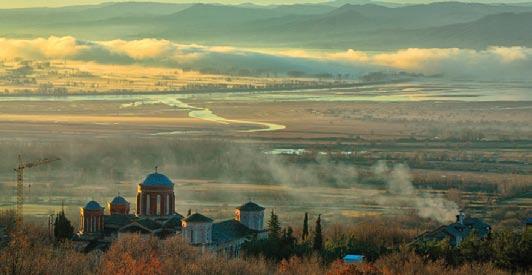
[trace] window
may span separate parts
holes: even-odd
[[[150,194],[147,194],[146,197],[146,213],[144,214],[149,215],[150,215]]]
[[[156,211],[156,215],[161,215],[161,195],[158,194],[157,197]]]
[[[166,215],[170,215],[170,201],[169,196],[170,198],[169,194],[166,194],[166,200],[165,211]]]

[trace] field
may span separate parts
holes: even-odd
[[[441,222],[451,219],[458,207],[496,224],[516,225],[532,206],[532,178],[531,173],[532,105],[527,97],[529,87],[507,83],[476,85],[474,89],[463,83],[424,80],[401,83],[312,90],[152,94],[92,94],[50,97],[36,95],[0,97],[0,149],[4,159],[0,176],[2,209],[12,208],[14,201],[14,174],[9,172],[20,152],[27,159],[56,155],[63,160],[46,168],[37,168],[27,173],[26,214],[41,218],[59,209],[63,200],[70,217],[76,220],[78,208],[92,198],[105,203],[119,192],[133,202],[136,186],[157,165],[176,182],[176,209],[184,214],[188,209],[196,209],[217,219],[231,217],[233,207],[251,198],[278,212],[285,221],[299,220],[305,211],[324,214],[326,221],[354,221],[364,216],[425,213],[418,203],[435,202],[422,207],[453,203],[453,207],[443,207],[439,213],[419,214],[423,217],[438,216]],[[382,160],[387,161],[391,174],[396,164],[407,164],[406,188],[394,193],[390,186],[391,179],[377,175],[376,171]],[[499,88],[508,92],[501,95],[496,92]],[[479,86],[487,88],[481,94]]]

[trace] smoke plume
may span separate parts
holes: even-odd
[[[379,161],[374,167],[374,174],[386,181],[387,187],[387,191],[393,196],[401,196],[406,198],[410,207],[414,207],[420,217],[433,219],[443,223],[452,221],[459,209],[457,204],[444,198],[427,192],[419,192],[412,183],[411,175],[407,166],[403,164],[398,164],[390,168],[384,161]],[[387,200],[383,200],[382,203],[386,203]]]

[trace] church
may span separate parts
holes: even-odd
[[[100,203],[92,200],[80,209],[80,223],[79,230],[74,239],[77,243],[80,250],[88,252],[96,249],[105,250],[111,242],[122,234],[130,233],[149,234],[162,238],[173,235],[181,235],[189,244],[229,255],[238,255],[242,244],[248,240],[255,238],[261,239],[267,237],[267,232],[264,228],[264,208],[254,202],[250,201],[236,208],[234,217],[226,220],[216,221],[199,213],[192,213],[186,217],[175,212],[175,203],[174,184],[168,177],[156,171],[150,174],[137,186],[136,207],[135,211],[131,214],[130,203],[120,195],[116,197],[107,205],[108,213]]]

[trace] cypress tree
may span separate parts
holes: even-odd
[[[191,215],[191,209],[188,209],[187,216],[187,217]]]
[[[70,222],[66,217],[66,216],[63,210],[61,212],[57,214],[54,225],[54,235],[56,239],[62,241],[60,240],[68,239],[72,237],[74,233],[74,229]]]
[[[302,240],[306,240],[307,239],[309,234],[308,225],[308,214],[306,211],[305,213],[303,227],[302,236]]]
[[[271,239],[278,240],[280,237],[281,230],[280,223],[278,219],[278,217],[274,212],[272,209],[270,219],[268,223],[269,238]]]
[[[316,225],[314,234],[313,249],[317,251],[321,251],[323,248],[323,241],[321,223],[321,213],[316,220]]]
[[[285,238],[288,245],[292,246],[296,244],[297,240],[293,235],[293,231],[292,227],[289,226],[287,229],[286,234],[286,238]]]

